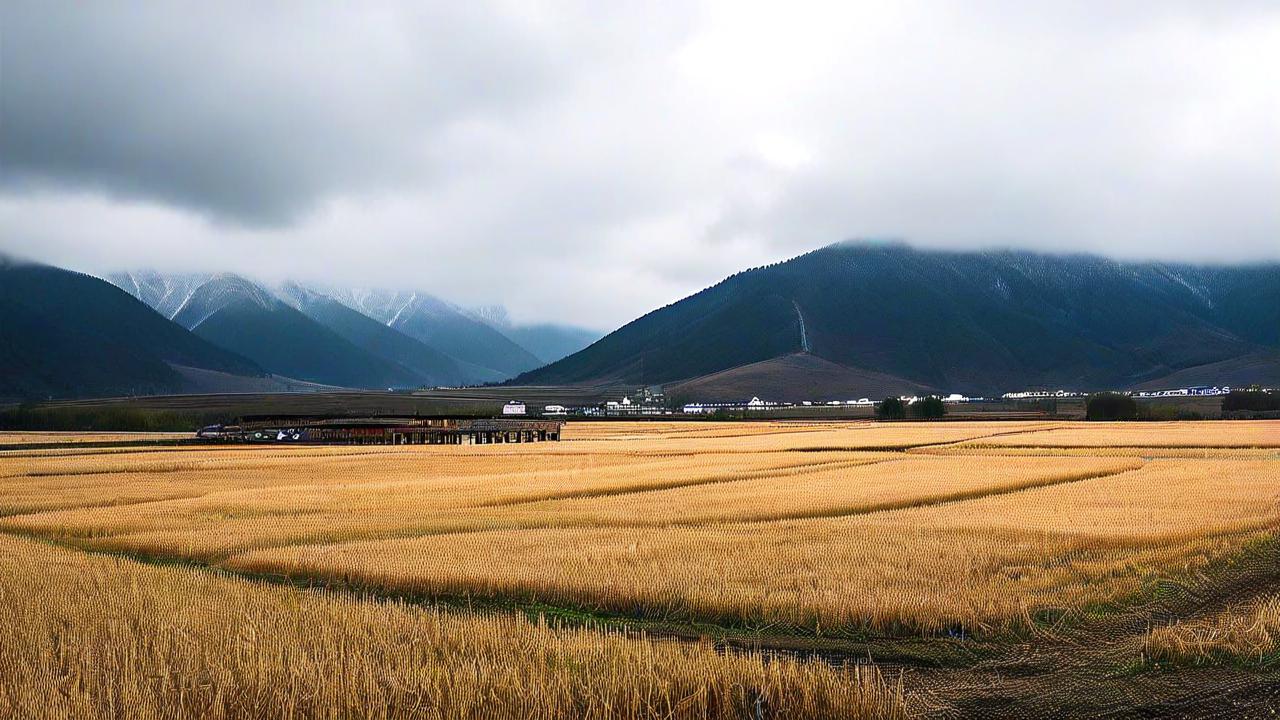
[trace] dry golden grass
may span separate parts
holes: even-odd
[[[814,423],[794,421],[777,421],[742,423],[668,421],[648,421],[574,422],[567,424],[562,438],[569,441],[590,440],[650,440],[656,437],[693,437],[697,438],[740,437],[754,435],[771,435],[798,432],[826,431],[856,427],[859,423]]]
[[[239,571],[316,578],[407,593],[450,598],[509,598],[654,619],[710,621],[734,625],[771,626],[831,634],[871,630],[935,633],[958,625],[974,630],[1024,623],[1028,614],[1047,608],[1069,608],[1124,600],[1156,578],[1200,569],[1252,537],[1207,538],[1176,543],[1102,542],[1046,533],[899,527],[839,520],[695,527],[501,531],[322,546],[299,546],[252,552],[230,558],[226,566]]]
[[[510,458],[474,454],[461,456],[427,452],[420,448],[283,448],[265,447],[248,449],[216,448],[170,452],[106,453],[54,458],[34,457],[0,458],[0,514],[96,505],[119,505],[122,496],[137,502],[174,497],[196,497],[220,492],[289,487],[305,488],[373,483],[384,485],[438,479],[450,488],[471,478],[475,484],[489,488],[502,487],[494,480],[513,471]],[[611,466],[636,466],[640,461],[627,455],[581,454],[534,457],[539,473],[558,473],[569,480],[594,473]]]
[[[785,476],[777,473],[713,484],[686,485],[674,489],[530,503],[512,509],[522,518],[531,515],[546,518],[538,524],[550,527],[570,525],[674,525],[848,515],[957,500],[1113,474],[1142,467],[1142,463],[1131,459],[1087,459],[1037,458],[1009,461],[999,458],[906,457],[889,454],[857,464],[837,462]]]
[[[0,528],[60,537],[100,538],[98,546],[164,555],[217,556],[243,549],[284,544],[419,535],[424,533],[538,525],[545,521],[534,514],[503,511],[502,506],[559,498],[597,496],[718,482],[749,477],[782,479],[806,473],[889,459],[893,455],[865,453],[816,453],[708,454],[675,457],[595,454],[526,457],[518,464],[511,458],[478,453],[464,459],[432,453],[430,446],[417,452],[353,457],[291,458],[269,473],[262,470],[260,458],[245,456],[246,469],[221,468],[201,484],[188,477],[185,470],[167,475],[140,473],[86,476],[103,485],[87,489],[85,476],[12,480],[17,488],[5,502],[76,504],[79,497],[81,507],[0,520]],[[205,490],[197,497],[168,501],[109,506],[99,500],[105,495],[145,491],[154,483],[153,493]]]
[[[1012,447],[1057,448],[1258,448],[1280,448],[1280,426],[1271,422],[1241,421],[1180,422],[1161,422],[1065,423],[1041,431],[991,436],[965,442],[966,446],[1003,448]]]
[[[0,510],[16,514],[0,520],[0,530],[67,538],[93,548],[197,558],[241,571],[296,575],[382,587],[395,592],[546,602],[619,614],[795,627],[822,632],[849,632],[864,628],[935,632],[958,625],[988,629],[1018,624],[1041,610],[1123,601],[1155,579],[1204,567],[1280,523],[1280,459],[1274,450],[1252,450],[1280,431],[1280,423],[1081,424],[1077,423],[758,423],[571,423],[562,443],[371,448],[301,447],[183,449],[177,452],[0,458]],[[1072,448],[1036,447],[1027,437]],[[1112,432],[1117,448],[1095,447]],[[1152,447],[1181,456],[1158,458]]]
[[[1280,476],[1271,462],[1199,463],[1156,461],[1140,471],[941,505],[836,518],[676,527],[623,527],[511,530],[320,546],[295,546],[248,553],[232,558],[227,565],[238,570],[332,578],[409,592],[445,596],[511,597],[644,616],[791,626],[838,632],[863,628],[937,631],[958,623],[973,627],[1008,624],[1045,607],[1073,607],[1120,600],[1159,576],[1201,568],[1280,521]]]
[[[1145,447],[1133,446],[1101,447],[995,447],[966,443],[955,445],[937,445],[910,449],[904,452],[913,455],[958,456],[1042,457],[1109,457],[1202,459],[1264,459],[1274,461],[1280,460],[1280,449],[1273,448],[1183,447]]]
[[[266,586],[189,569],[148,567],[128,560],[89,555],[13,538],[0,538],[0,716],[31,718],[334,718],[743,718],[754,712],[757,700],[775,717],[901,718],[904,714],[900,689],[886,685],[872,667],[837,669],[820,664],[719,653],[708,647],[584,630],[548,628],[512,615],[464,615],[392,603]]]
[[[777,421],[725,423],[705,422],[663,423],[646,430],[647,423],[569,423],[564,434],[566,442],[558,443],[554,452],[612,452],[667,453],[748,452],[752,453],[815,450],[899,450],[915,446],[972,441],[1014,433],[1061,427],[1063,423],[1041,422],[932,422],[928,423],[822,422]],[[502,445],[495,452],[517,454],[521,452],[519,445]]]
[[[1063,484],[1023,493],[977,498],[960,506],[925,508],[908,512],[893,512],[880,515],[878,521],[908,527],[924,526],[940,528],[986,528],[1027,533],[1060,533],[1101,539],[1118,538],[1172,541],[1215,535],[1246,533],[1274,526],[1280,519],[1280,464],[1265,459],[1193,461],[1174,459],[1150,460],[1138,471],[1077,483]]]
[[[1145,646],[1145,655],[1149,660],[1160,663],[1198,664],[1237,663],[1259,665],[1280,663],[1280,595],[1267,595],[1246,604],[1230,608],[1209,617],[1171,624],[1153,629],[1148,635]]]
[[[1121,472],[1141,466],[1131,459],[1040,459],[1008,461],[997,458],[905,458],[901,455],[804,453],[800,464],[785,463],[775,454],[758,456],[773,462],[762,465],[744,462],[743,456],[710,456],[720,464],[696,472],[687,459],[631,465],[590,477],[556,478],[540,473],[482,478],[479,484],[454,477],[429,482],[315,487],[292,487],[236,493],[219,493],[193,500],[62,511],[12,519],[6,527],[53,536],[91,538],[94,547],[166,556],[179,555],[214,559],[248,549],[314,542],[333,542],[509,528],[670,525],[846,515],[954,500]],[[538,502],[541,496],[570,498]]]

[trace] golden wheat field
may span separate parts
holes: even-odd
[[[569,718],[641,717],[739,718],[757,703],[788,716],[902,718],[901,693],[870,667],[833,668],[823,664],[717,653],[708,646],[622,636],[614,632],[549,627],[510,613],[472,615],[327,593],[303,593],[189,569],[151,567],[123,559],[89,555],[28,540],[0,537],[0,717],[174,717]]]
[[[748,717],[758,700],[771,716],[897,717],[912,712],[912,697],[872,667],[714,649],[704,644],[638,636],[626,627],[690,627],[705,632],[818,639],[991,637],[1040,631],[1047,618],[1087,617],[1154,598],[1163,584],[1211,575],[1243,550],[1270,541],[1280,523],[1280,422],[1177,423],[953,422],[570,423],[561,442],[479,446],[311,447],[305,446],[91,447],[92,434],[22,450],[23,438],[0,439],[14,449],[0,451],[0,633],[0,713],[40,707],[39,697],[57,695],[44,714],[74,717],[136,705],[145,715],[251,717],[290,713],[302,717]],[[1132,654],[1167,659],[1210,656],[1273,657],[1278,633],[1273,595],[1151,629]],[[543,610],[573,623],[536,621]]]

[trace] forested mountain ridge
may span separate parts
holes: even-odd
[[[1034,386],[1083,388],[1126,387],[1201,366],[1280,354],[1280,265],[1211,266],[1159,263],[1127,263],[1089,255],[1051,255],[1017,251],[947,252],[915,249],[902,244],[841,243],[780,263],[735,274],[714,286],[636,319],[583,351],[513,380],[520,384],[561,384],[611,380],[638,383],[676,382],[802,351],[847,367],[899,377],[917,384],[961,392],[984,393]]]

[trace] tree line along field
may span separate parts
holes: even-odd
[[[1280,580],[1280,422],[1177,423],[571,423],[562,442],[482,446],[324,447],[320,446],[92,447],[93,435],[10,439],[0,454],[0,714],[109,715],[136,705],[157,716],[256,716],[601,717],[960,716],[1000,708],[1009,715],[1089,715],[1130,703],[1210,703],[1224,692],[1265,703],[1277,682]],[[39,705],[52,692],[62,705]]]

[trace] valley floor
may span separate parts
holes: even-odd
[[[522,717],[1126,717],[1133,716],[1272,717],[1280,705],[1280,421],[1195,423],[571,423],[561,443],[481,446],[337,447],[126,445],[134,436],[0,437],[0,584],[0,714],[63,716],[219,716]]]

